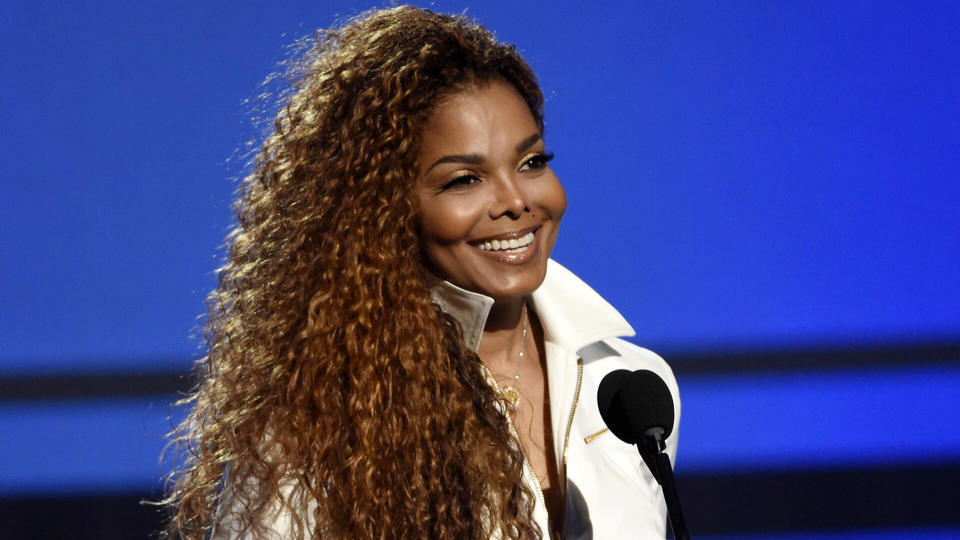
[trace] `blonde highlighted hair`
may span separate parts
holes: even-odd
[[[172,435],[182,458],[166,501],[171,509],[170,536],[194,540],[207,537],[217,521],[227,520],[258,538],[268,525],[270,508],[278,502],[290,513],[294,537],[391,538],[425,537],[441,539],[486,538],[496,530],[506,538],[536,538],[541,534],[532,519],[533,498],[522,482],[523,456],[474,353],[464,348],[457,324],[431,302],[419,250],[416,204],[411,195],[421,132],[433,107],[446,95],[497,79],[515,86],[542,129],[542,96],[532,72],[516,51],[470,20],[406,6],[369,13],[338,29],[320,32],[301,61],[289,100],[276,116],[274,132],[265,139],[252,172],[243,182],[235,208],[238,223],[227,239],[228,260],[219,272],[219,287],[208,297],[207,354],[199,364],[200,384],[185,402],[192,410]]]

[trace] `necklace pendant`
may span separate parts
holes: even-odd
[[[508,408],[511,412],[515,412],[518,408],[520,400],[519,392],[511,386],[507,386],[501,391],[501,395],[504,400],[507,404]]]
[[[522,326],[519,350],[519,356],[513,378],[515,384],[519,384],[520,374],[520,369],[523,362],[527,331],[527,324],[526,303],[521,303],[521,312]],[[510,413],[516,413],[519,407],[520,399],[519,391],[513,386],[504,386],[500,391],[501,398],[504,400]]]

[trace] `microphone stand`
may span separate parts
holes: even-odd
[[[665,444],[662,438],[665,429],[658,427],[654,427],[646,430],[643,442],[636,444],[641,455],[649,466],[651,461],[647,458],[652,458],[655,465],[651,468],[655,478],[661,485],[668,511],[668,518],[675,540],[686,540],[690,539],[682,513],[674,479],[672,467],[668,456],[663,452]]]

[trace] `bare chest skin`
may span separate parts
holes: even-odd
[[[542,329],[536,317],[531,313],[523,364],[518,363],[518,350],[513,354],[488,354],[486,358],[481,350],[481,358],[491,371],[500,387],[512,386],[519,391],[520,401],[517,409],[511,416],[527,457],[535,472],[542,490],[550,519],[550,537],[560,537],[563,520],[564,498],[562,481],[559,477],[553,438]],[[519,383],[514,377],[519,365]]]

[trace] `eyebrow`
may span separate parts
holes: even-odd
[[[540,133],[534,133],[519,143],[515,148],[517,153],[521,153],[528,149],[540,139]]]
[[[443,163],[454,163],[477,164],[481,164],[485,161],[485,157],[481,154],[471,153],[473,154],[453,155],[445,156],[439,159],[430,166],[428,171]]]
[[[474,153],[469,154],[451,155],[442,157],[432,164],[427,170],[428,171],[443,163],[460,163],[476,165],[481,164],[485,161],[485,155]],[[515,148],[516,153],[521,153],[535,144],[540,138],[540,133],[534,133],[519,143]]]

